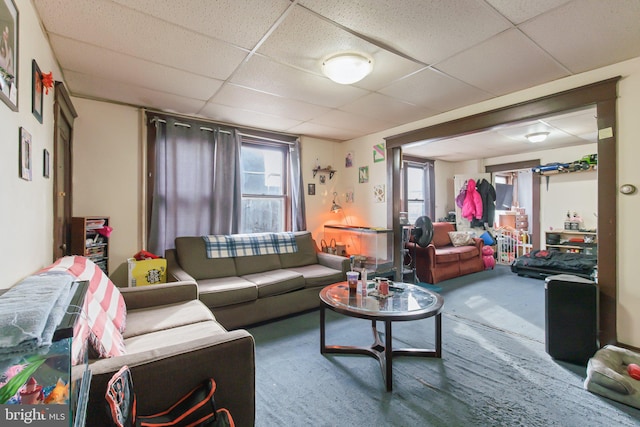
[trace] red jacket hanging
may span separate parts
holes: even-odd
[[[476,188],[476,182],[472,179],[468,180],[466,196],[463,204],[462,211],[462,216],[471,222],[474,219],[481,219],[483,215],[483,210],[482,199]]]

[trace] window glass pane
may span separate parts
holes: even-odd
[[[284,198],[270,198],[248,197],[243,197],[242,204],[242,210],[241,233],[278,232],[285,231],[285,203]]]
[[[284,189],[283,181],[284,173],[284,154],[283,150],[276,149],[269,147],[263,147],[243,145],[241,154],[242,172],[242,190],[243,194],[267,195],[283,195]]]
[[[412,200],[420,199],[418,200],[424,200],[424,170],[421,168],[409,167],[407,170],[407,199]]]
[[[409,201],[408,204],[408,219],[410,224],[415,224],[417,218],[424,215],[424,202],[422,201],[417,202]]]

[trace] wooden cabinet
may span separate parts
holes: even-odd
[[[109,242],[108,233],[105,233],[103,229],[109,225],[109,217],[73,217],[71,228],[71,255],[81,255],[86,257],[95,263],[108,275]]]
[[[597,232],[593,231],[563,230],[551,230],[546,232],[546,247],[548,251],[553,249],[565,252],[572,252],[583,253],[589,255],[597,255]]]

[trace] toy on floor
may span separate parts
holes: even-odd
[[[482,256],[485,269],[492,269],[495,267],[496,261],[494,257],[494,251],[492,247],[490,246],[486,246],[486,245],[482,247]]]

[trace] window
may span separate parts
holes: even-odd
[[[290,230],[290,221],[287,214],[290,196],[288,189],[288,145],[284,144],[252,142],[243,139],[241,151],[242,220],[240,226],[240,233],[274,232]]]
[[[174,247],[176,238],[182,236],[290,231],[306,230],[306,224],[300,162],[300,144],[297,137],[256,130],[247,131],[226,126],[222,127],[215,123],[148,112],[147,191],[146,203],[148,226],[147,248],[152,252],[160,254]]]
[[[421,216],[427,216],[434,221],[435,202],[434,204],[433,173],[433,162],[429,161],[410,161],[404,160],[404,207],[408,214],[408,221],[412,224]]]

